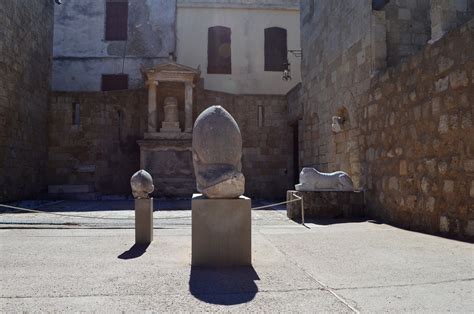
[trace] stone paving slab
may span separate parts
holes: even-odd
[[[474,252],[472,244],[402,230],[387,225],[368,222],[328,221],[310,221],[306,228],[287,219],[284,212],[276,210],[252,211],[253,237],[252,243],[253,263],[252,268],[206,269],[191,267],[191,236],[189,211],[163,211],[155,213],[165,227],[155,229],[155,241],[145,249],[133,247],[134,230],[130,228],[109,228],[87,229],[71,226],[67,230],[53,226],[43,229],[0,228],[0,312],[39,311],[136,311],[148,310],[173,312],[178,311],[222,311],[297,312],[474,312]],[[117,215],[117,211],[95,212],[107,216]],[[2,220],[6,216],[27,214],[0,214]],[[124,210],[123,215],[131,214]]]

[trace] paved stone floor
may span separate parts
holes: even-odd
[[[29,206],[60,214],[122,219],[96,219],[47,215],[0,212],[0,312],[41,311],[139,311],[148,310],[173,312],[178,311],[343,312],[474,312],[474,252],[472,244],[407,231],[369,221],[311,221],[305,227],[288,220],[281,207],[273,210],[256,210],[252,212],[253,226],[253,268],[214,269],[192,268],[190,264],[191,250],[191,226],[189,202],[157,202],[154,206],[164,209],[155,212],[155,241],[146,248],[133,246],[134,234],[130,200],[107,202],[56,202]]]

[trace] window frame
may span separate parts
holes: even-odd
[[[285,64],[288,59],[288,32],[286,28],[280,27],[269,27],[264,29],[264,72],[281,72],[285,70]],[[281,38],[282,43],[281,47],[272,46],[268,46],[270,42],[275,40],[275,37],[280,36],[285,36]],[[274,50],[279,50],[281,49],[281,64],[278,64],[280,61],[276,61],[277,55],[280,54]],[[280,31],[281,35],[277,35]]]
[[[222,74],[227,75],[232,74],[232,33],[231,28],[226,26],[216,25],[208,28],[207,43],[207,74]],[[219,57],[219,47],[215,52],[216,46],[222,47],[223,44],[228,44],[229,53],[229,57]]]
[[[128,26],[129,4],[128,0],[124,0],[116,1],[107,0],[105,3],[104,33],[104,41],[128,41]],[[118,19],[114,21],[111,15],[115,13],[118,17],[117,11],[111,13],[110,10],[115,6],[114,10],[121,10],[116,8],[122,7],[122,10],[124,10],[124,19],[121,26],[123,29],[119,32],[117,32],[114,23],[119,24]]]

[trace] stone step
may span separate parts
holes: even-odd
[[[89,185],[49,185],[48,188],[48,193],[51,194],[60,194],[67,193],[65,194],[80,193],[88,193],[93,191],[93,188]]]
[[[75,200],[96,200],[100,195],[99,193],[95,192],[93,187],[90,185],[48,185],[48,199]]]

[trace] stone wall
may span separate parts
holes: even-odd
[[[431,7],[430,11],[431,19],[431,26],[432,40],[435,41],[442,37],[447,32],[456,28],[466,22],[472,17],[474,16],[474,0],[431,0]]]
[[[129,181],[131,176],[139,167],[139,148],[136,141],[142,138],[146,127],[147,94],[145,90],[112,92],[54,93],[51,98],[49,110],[49,143],[48,166],[48,185],[89,185],[89,192],[104,194],[130,194],[130,188]],[[80,117],[75,120],[74,112]],[[79,109],[75,109],[75,104],[79,104]]]
[[[47,138],[47,115],[48,95],[50,86],[53,27],[53,1],[4,0],[0,2],[0,152],[0,202],[11,200],[36,197],[46,186]]]
[[[432,233],[441,233],[458,237],[474,237],[474,130],[473,125],[474,105],[474,19],[467,24],[450,33],[434,44],[426,46],[422,51],[375,78],[367,95],[363,97],[358,115],[361,122],[359,140],[366,192],[366,202],[370,215],[406,228]]]
[[[345,2],[324,0],[322,1],[302,1],[301,11],[301,26],[303,58],[302,63],[302,93],[303,111],[300,123],[300,167],[309,166],[317,166],[321,171],[343,170],[348,172],[353,176],[355,185],[359,188],[360,165],[357,141],[358,132],[358,122],[355,116],[358,104],[370,85],[370,77],[379,67],[384,66],[385,54],[384,49],[377,49],[380,45],[384,46],[385,33],[383,12],[372,11],[370,0]],[[342,132],[334,133],[331,129],[331,116],[342,116],[345,120]]]
[[[140,166],[140,154],[137,140],[142,139],[147,127],[147,92],[143,90],[113,92],[55,93],[51,98],[50,111],[48,176],[50,185],[87,185],[94,194],[130,194],[129,178]],[[282,96],[235,95],[215,92],[202,89],[202,84],[198,84],[195,95],[194,119],[206,108],[211,105],[222,105],[232,114],[240,126],[243,136],[243,171],[246,177],[246,195],[256,198],[277,199],[284,199],[287,188],[288,176],[292,176],[288,161],[290,132],[286,120],[286,98]],[[176,96],[180,107],[184,104],[182,85],[170,83],[160,83],[157,98],[160,107],[166,96]],[[73,109],[76,102],[80,107],[80,125],[73,125]]]
[[[430,0],[391,0],[384,8],[386,19],[387,41],[387,61],[388,65],[396,65],[399,61],[405,57],[412,55],[418,51],[425,45],[431,37],[430,6]]]
[[[291,130],[287,123],[287,104],[285,96],[259,95],[236,95],[204,90],[198,97],[197,115],[210,105],[221,105],[234,117],[238,124],[242,133],[243,143],[243,161],[242,166],[246,181],[246,195],[253,198],[268,199],[284,199],[293,175],[290,157],[292,141]]]

